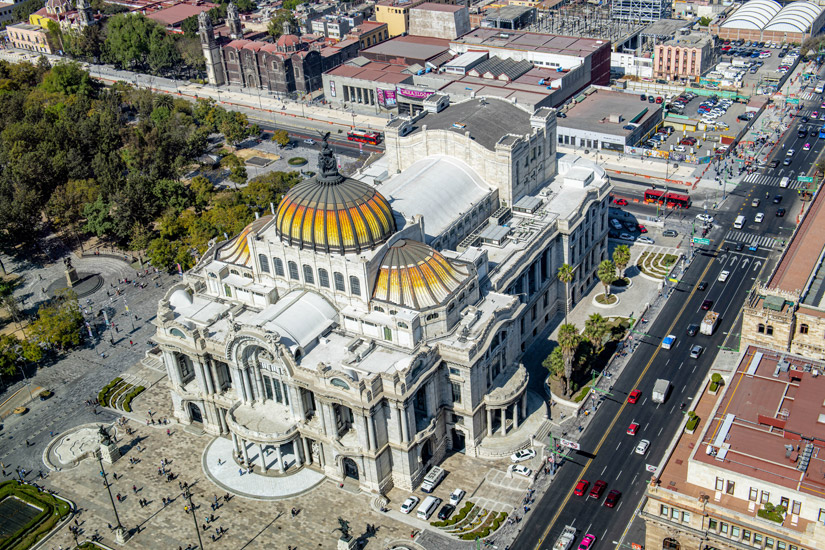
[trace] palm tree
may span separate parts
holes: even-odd
[[[557,278],[565,284],[565,324],[568,324],[569,304],[569,283],[572,282],[574,275],[574,268],[566,263],[559,267],[557,274]]]
[[[613,261],[619,272],[619,277],[624,279],[624,272],[630,260],[630,251],[628,245],[620,245],[615,248],[613,255]]]
[[[559,327],[557,338],[564,362],[564,392],[566,396],[569,392],[572,375],[573,362],[575,357],[575,353],[581,337],[577,328],[574,324],[565,323]]]
[[[603,260],[599,265],[597,271],[597,276],[605,288],[605,295],[609,297],[610,286],[616,279],[616,265],[610,260]]]
[[[592,313],[585,322],[584,333],[585,338],[586,338],[597,353],[602,349],[602,341],[608,330],[607,322],[605,318],[598,313]]]

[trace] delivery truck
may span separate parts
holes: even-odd
[[[659,379],[655,382],[651,398],[653,402],[658,403],[663,403],[666,399],[670,389],[670,384],[669,380],[663,379]]]
[[[712,311],[708,311],[705,316],[701,323],[700,328],[700,333],[706,335],[712,335],[716,328],[718,324],[719,320],[719,313]]]

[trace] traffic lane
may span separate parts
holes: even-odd
[[[301,140],[307,139],[311,139],[318,143],[325,133],[319,130],[314,132],[306,128],[291,126],[284,124],[275,124],[259,119],[254,119],[261,129],[270,131],[285,130],[293,138]],[[329,140],[332,145],[336,145],[345,149],[349,153],[351,149],[357,149],[372,152],[383,152],[383,148],[367,144],[363,144],[356,142],[352,142],[347,139],[345,134],[337,134],[331,133]]]

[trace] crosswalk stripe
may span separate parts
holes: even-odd
[[[774,238],[736,230],[730,230],[725,234],[724,241],[743,242],[744,244],[751,245],[755,244],[758,246],[766,248],[772,248],[776,241]]]

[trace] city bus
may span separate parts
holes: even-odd
[[[347,136],[347,140],[375,145],[381,142],[381,136],[380,132],[371,131],[356,129],[348,132]]]
[[[820,128],[818,137],[821,139],[825,138],[825,125],[824,125]]]
[[[680,193],[670,192],[665,193],[663,190],[651,189],[652,190],[645,190],[644,199],[646,203],[653,203],[666,204],[667,207],[674,208],[689,208],[691,203],[689,195]]]

